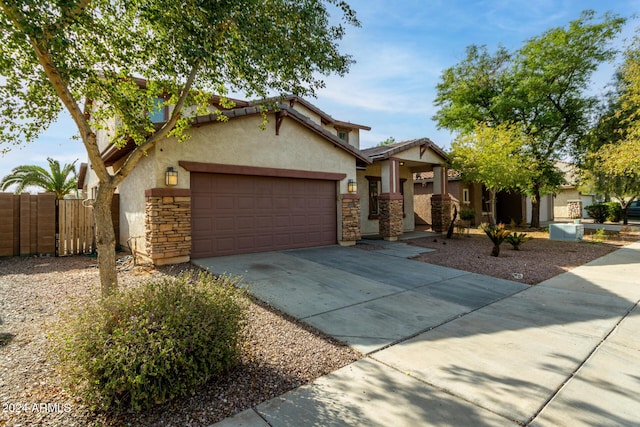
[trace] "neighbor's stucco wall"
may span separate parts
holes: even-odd
[[[558,219],[561,218],[569,218],[568,209],[568,200],[581,200],[580,192],[574,188],[568,188],[566,189],[561,189],[555,197],[553,210],[554,214],[554,218]]]
[[[541,222],[553,220],[553,195],[549,194],[547,195],[541,196],[540,211],[540,218],[539,218]],[[530,223],[532,218],[532,205],[530,197],[526,197],[526,219],[527,223]]]

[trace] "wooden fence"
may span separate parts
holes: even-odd
[[[26,194],[18,195],[7,193],[0,193],[0,232],[0,256],[55,255],[59,256],[91,253],[95,251],[95,229],[92,208],[84,205],[82,200],[74,199],[56,200],[54,194],[48,193],[33,195]],[[119,230],[119,198],[116,193],[112,207],[114,226],[117,240]]]
[[[83,200],[75,199],[68,199],[66,200],[58,200],[58,250],[57,255],[61,256],[79,254],[86,254],[95,252],[95,227],[92,207],[83,205]]]

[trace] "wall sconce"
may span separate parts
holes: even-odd
[[[400,161],[399,164],[400,166],[404,166],[405,164],[405,162],[404,161]]]
[[[348,192],[352,194],[353,194],[357,192],[357,183],[355,180],[349,179],[348,184]]]
[[[172,167],[168,167],[166,171],[165,178],[165,184],[168,186],[176,186],[178,182],[178,172]]]

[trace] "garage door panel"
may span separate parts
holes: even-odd
[[[214,256],[333,244],[337,242],[336,182],[318,180],[217,174],[191,173],[192,197],[192,227],[193,233],[192,258]]]

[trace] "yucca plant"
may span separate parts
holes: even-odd
[[[520,245],[528,241],[534,239],[531,237],[526,235],[526,233],[519,233],[515,232],[507,236],[505,240],[512,245],[514,250],[519,250]]]
[[[491,240],[494,244],[493,248],[491,252],[491,256],[498,257],[500,252],[500,246],[507,237],[511,234],[510,230],[505,229],[504,224],[501,223],[496,226],[490,225],[483,223],[480,227]]]

